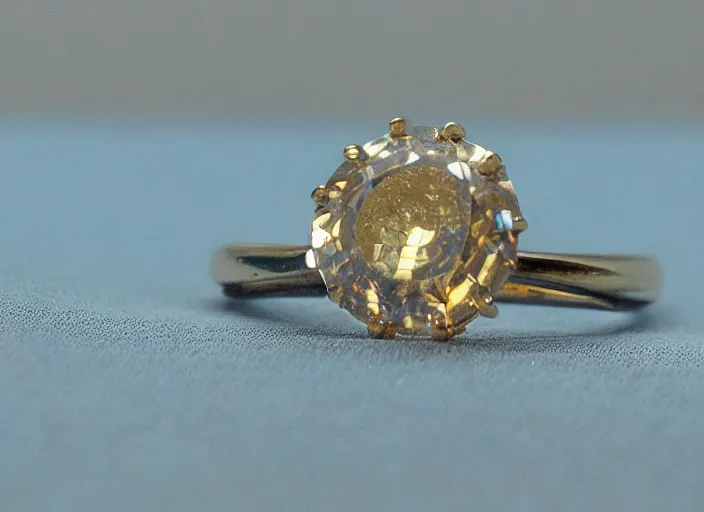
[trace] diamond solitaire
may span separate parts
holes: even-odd
[[[221,285],[225,295],[237,300],[268,297],[298,297],[327,296],[365,324],[371,337],[390,339],[398,335],[418,335],[445,341],[464,331],[467,324],[479,316],[496,317],[496,302],[618,311],[638,310],[651,304],[660,294],[661,272],[657,260],[639,255],[571,254],[517,251],[518,237],[527,227],[501,159],[495,153],[465,140],[465,130],[456,123],[448,123],[442,128],[410,127],[404,118],[392,119],[387,134],[362,146],[352,144],[344,148],[345,161],[325,184],[315,189],[311,195],[317,206],[308,245],[230,244],[214,253],[209,270],[214,281]]]
[[[311,233],[311,248],[306,259],[308,266],[319,270],[331,299],[367,325],[371,337],[392,338],[397,334],[429,335],[438,340],[446,340],[463,331],[465,326],[479,315],[495,317],[498,312],[493,301],[516,266],[518,234],[528,226],[521,214],[512,184],[498,155],[466,140],[464,129],[456,123],[448,123],[442,128],[410,127],[402,117],[390,121],[389,133],[362,146],[350,145],[344,149],[345,160],[324,186],[318,187],[312,194],[317,207]]]

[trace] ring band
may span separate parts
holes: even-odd
[[[463,332],[468,324],[480,316],[494,319],[498,314],[497,302],[585,308],[619,311],[639,309],[655,301],[660,288],[660,269],[656,260],[640,256],[578,255],[518,252],[519,236],[529,228],[502,160],[496,153],[465,139],[465,129],[453,121],[442,127],[411,127],[404,117],[390,120],[388,133],[363,145],[351,144],[343,148],[345,162],[311,196],[316,206],[308,246],[282,245],[230,245],[216,253],[211,264],[211,275],[230,298],[325,295],[365,324],[373,338],[393,339],[396,335],[426,335],[443,342]]]
[[[500,302],[617,311],[635,310],[649,305],[656,299],[660,288],[660,267],[657,261],[648,257],[613,255],[572,255],[519,252],[517,268],[508,279],[496,300]],[[306,297],[327,295],[327,288],[319,272],[306,266],[306,257],[309,247],[300,245],[229,245],[216,252],[211,261],[210,271],[212,279],[221,285],[226,296],[238,299],[272,297]]]

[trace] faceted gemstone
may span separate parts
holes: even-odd
[[[383,136],[364,145],[365,156],[341,165],[326,184],[323,204],[318,207],[312,226],[310,263],[319,270],[327,286],[330,298],[370,327],[370,332],[386,337],[396,334],[423,334],[445,339],[462,330],[465,325],[481,314],[492,317],[497,314],[493,299],[500,291],[516,262],[518,233],[513,230],[513,221],[521,216],[513,188],[498,157],[478,145],[462,140],[453,142],[442,139],[435,128],[419,127],[402,137]]]

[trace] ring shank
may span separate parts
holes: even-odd
[[[657,298],[661,284],[661,272],[657,260],[639,256],[577,255],[519,252],[517,268],[506,283],[497,301],[525,304],[621,311],[638,309],[647,306]],[[223,287],[224,294],[233,298],[254,298],[271,296],[286,297],[322,296],[327,294],[326,286],[318,271],[307,267],[305,258],[309,247],[301,245],[229,245],[215,253],[211,262],[211,277]]]

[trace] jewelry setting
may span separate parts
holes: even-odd
[[[317,207],[311,233],[311,247],[307,260],[308,266],[319,270],[327,286],[329,297],[368,326],[369,335],[378,338],[392,338],[397,334],[425,334],[439,340],[446,340],[463,331],[466,325],[480,315],[493,318],[499,314],[493,300],[516,265],[518,235],[528,227],[499,155],[465,140],[465,130],[456,123],[448,123],[441,129],[429,127],[410,128],[404,118],[394,118],[389,124],[389,133],[362,145],[348,145],[344,150],[345,161],[324,185],[315,189],[312,195]]]
[[[325,183],[311,192],[315,207],[308,246],[228,246],[216,253],[211,264],[211,275],[229,297],[246,298],[270,295],[304,296],[324,294],[367,326],[370,337],[391,339],[398,335],[421,335],[443,342],[463,332],[468,324],[480,316],[494,319],[498,314],[497,301],[617,310],[637,309],[653,302],[661,285],[658,262],[640,256],[600,256],[518,253],[518,239],[528,227],[502,159],[494,152],[466,140],[464,127],[451,121],[441,128],[413,126],[400,116],[389,121],[389,132],[363,145],[353,144],[343,147],[344,162]]]

